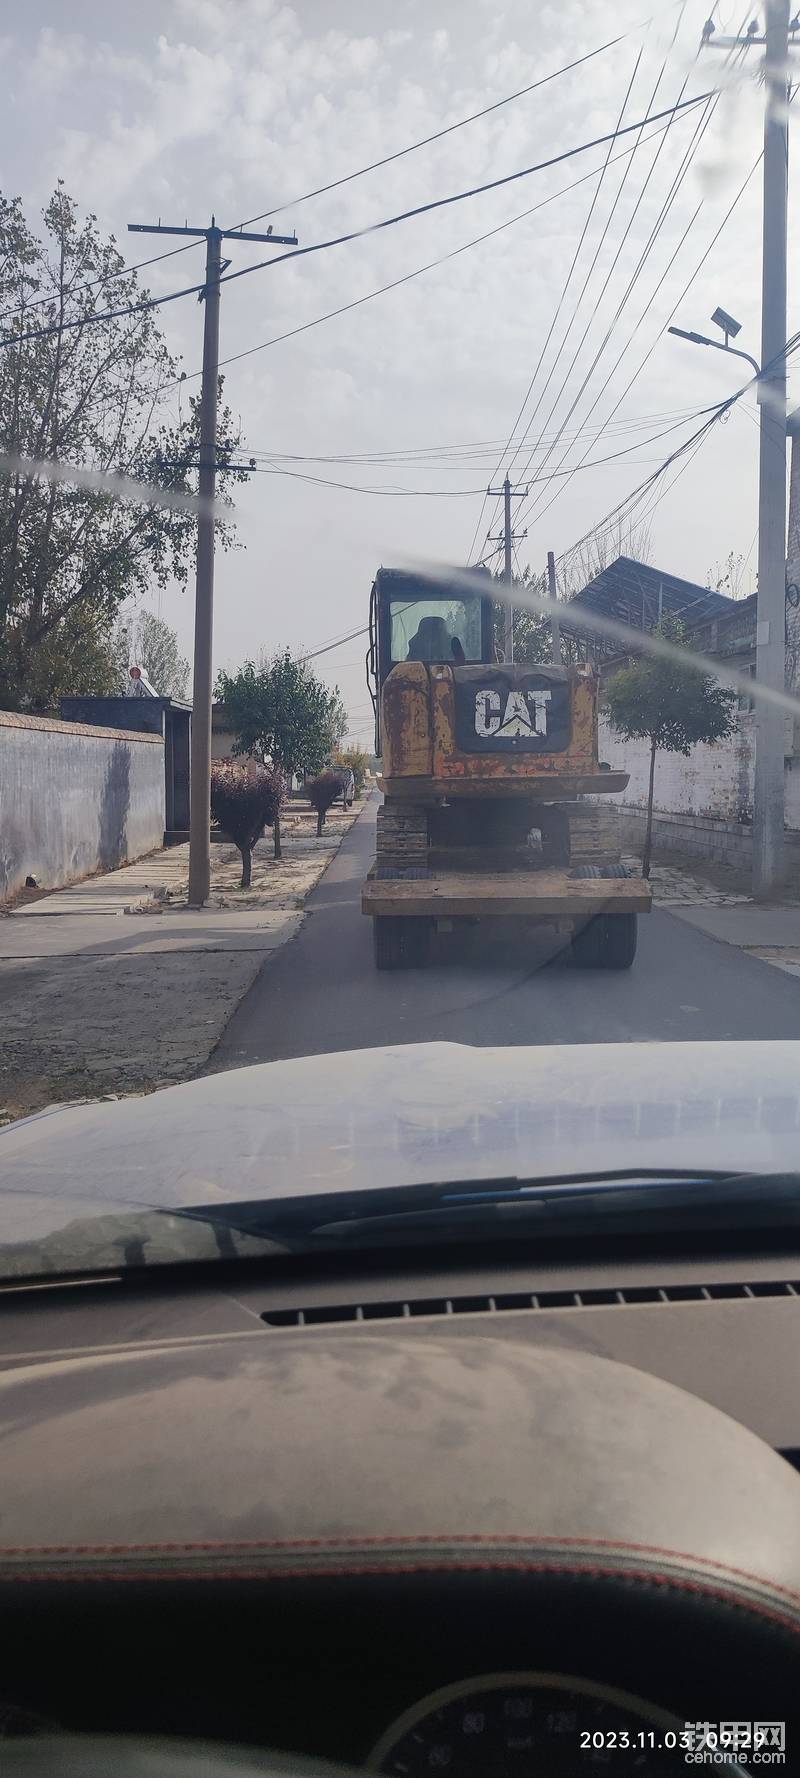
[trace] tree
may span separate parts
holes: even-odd
[[[317,813],[317,837],[322,837],[325,815],[338,796],[342,794],[342,780],[334,771],[328,771],[310,781],[305,787],[310,803]]]
[[[646,522],[636,525],[630,519],[626,524],[620,516],[615,528],[605,529],[592,534],[569,555],[566,565],[567,578],[564,597],[571,598],[580,592],[607,567],[622,555],[642,563],[647,563],[651,555],[651,532]]]
[[[551,624],[547,615],[526,609],[523,605],[514,605],[514,588],[547,597],[547,584],[545,575],[535,576],[528,564],[520,575],[512,577],[513,632],[514,661],[519,664],[535,664],[552,660]],[[505,606],[499,601],[493,601],[493,639],[496,651],[502,656],[504,649],[505,627]]]
[[[186,582],[193,567],[196,525],[194,511],[118,497],[114,478],[123,474],[172,493],[196,493],[200,405],[194,397],[178,421],[167,417],[166,402],[179,377],[152,309],[100,319],[109,310],[124,310],[146,296],[111,238],[102,239],[93,214],[81,222],[75,205],[60,183],[44,211],[44,239],[28,227],[19,199],[0,196],[0,309],[7,315],[2,332],[19,340],[0,351],[0,451],[17,463],[0,474],[0,708],[38,710],[55,707],[60,691],[101,689],[110,657],[106,645],[120,607],[152,586]],[[222,410],[219,429],[220,499],[230,504],[228,488],[249,471],[230,467],[239,444],[227,409]],[[85,487],[30,472],[25,463],[44,460],[96,472],[96,485]],[[64,653],[80,660],[80,636],[85,635],[95,684],[67,672]],[[221,517],[216,532],[223,548],[234,543],[229,519]],[[39,329],[53,329],[42,337],[25,337]]]
[[[615,674],[606,688],[606,706],[612,725],[624,739],[644,738],[650,742],[650,763],[646,829],[641,873],[647,879],[650,874],[655,761],[658,750],[688,754],[697,742],[713,743],[728,737],[735,730],[736,693],[721,686],[711,674],[697,669],[687,648],[687,663],[658,656],[647,656]],[[656,633],[686,649],[685,631],[676,620],[667,620]]]
[[[230,725],[237,737],[233,750],[235,755],[249,755],[278,767],[290,779],[296,772],[319,773],[345,735],[348,720],[337,688],[332,689],[319,679],[305,660],[294,658],[288,649],[254,663],[248,660],[236,674],[219,673],[215,695],[223,702]],[[280,857],[280,822],[274,824],[275,856]]]
[[[211,778],[211,813],[239,850],[242,858],[242,889],[251,886],[252,850],[267,826],[274,826],[278,821],[284,793],[284,782],[280,772],[255,765],[237,765],[229,761],[218,761],[213,764]]]
[[[739,598],[741,582],[745,567],[744,553],[731,550],[725,560],[724,564],[718,561],[713,568],[708,571],[706,584],[712,589],[733,598]]]
[[[189,662],[179,654],[177,634],[165,621],[147,610],[141,610],[138,614],[120,623],[115,631],[113,645],[120,692],[124,693],[129,687],[129,665],[134,664],[142,667],[159,696],[185,699],[189,673]]]

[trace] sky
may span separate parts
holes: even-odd
[[[328,250],[251,273],[222,289],[221,358],[250,353],[225,369],[225,396],[263,470],[236,491],[238,550],[217,556],[214,664],[231,670],[263,649],[314,650],[365,623],[370,585],[378,565],[479,560],[497,515],[482,493],[506,473],[532,494],[519,500],[518,562],[540,573],[550,548],[560,558],[695,430],[697,412],[742,387],[748,367],[667,336],[666,320],[712,333],[709,316],[720,303],[743,324],[738,343],[759,357],[761,192],[759,167],[710,252],[709,244],[761,150],[763,97],[757,50],[731,75],[720,52],[697,52],[708,0],[669,5],[647,0],[568,0],[536,6],[525,0],[302,0],[70,0],[31,0],[1,38],[0,186],[20,198],[34,226],[58,178],[134,263],[172,244],[127,234],[129,221],[236,225],[260,214],[307,246],[537,164],[662,109],[722,81],[722,94],[698,140],[699,110],[675,119],[666,135],[630,134],[609,149],[594,149],[501,187]],[[679,464],[663,478],[650,520],[650,561],[704,585],[731,553],[743,557],[738,592],[755,589],[758,431],[753,393],[744,397],[678,477]],[[317,670],[342,689],[354,741],[370,738],[361,638],[320,656]],[[160,310],[161,327],[188,380],[172,403],[185,403],[201,363],[202,310],[193,296]],[[558,77],[435,142],[313,198],[306,196],[554,74]],[[200,280],[202,245],[141,271],[154,296]],[[184,653],[192,654],[192,586],[153,594],[149,605],[176,627]],[[494,231],[491,237],[345,314],[279,342],[278,338]],[[265,258],[265,248],[235,242],[227,249],[236,271]],[[749,17],[720,0],[716,30],[738,30]],[[618,36],[623,40],[569,73],[558,72]],[[584,456],[616,461],[562,474]],[[790,275],[789,332],[797,312]]]

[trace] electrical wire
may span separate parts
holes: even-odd
[[[364,175],[384,167],[423,147],[427,146],[533,92],[601,55],[620,44],[631,33],[625,32],[571,62],[451,125],[446,126],[410,145],[381,158],[353,173],[338,178],[295,199],[283,203],[248,219],[236,227],[247,227],[290,209],[295,209],[311,199],[328,193]]]
[[[618,320],[663,226],[715,111],[719,98],[717,94],[705,107],[683,160],[674,178],[625,292],[610,325],[571,405],[562,424],[563,428],[568,424],[609,341]],[[683,232],[676,249],[673,253],[664,272],[659,277],[611,372],[603,384],[599,395],[594,398],[592,409],[594,413],[611,380],[657,296],[662,289],[667,276],[695,223],[702,208],[702,199]],[[530,519],[536,517],[542,518],[561,490],[557,490],[543,508],[541,494],[535,496],[522,511]],[[559,469],[565,464],[571,446],[569,444],[559,459]],[[613,409],[609,419],[617,412],[623,396]],[[629,389],[643,365],[645,358],[628,386]],[[551,446],[546,455],[544,461],[548,460],[555,446]],[[733,61],[732,51],[726,59],[726,66]],[[586,450],[580,461],[582,466],[587,454]],[[738,59],[740,61],[744,52],[740,51]]]
[[[550,325],[536,365],[519,410],[513,423],[505,449],[501,455],[490,477],[490,482],[499,477],[503,463],[528,402],[563,304],[599,198],[610,162],[610,144],[590,203],[588,212],[560,294],[557,300]],[[488,488],[482,502],[472,539],[467,554],[467,563],[471,560],[490,494]],[[618,117],[618,127],[620,127],[643,52],[640,48]],[[498,504],[496,500],[487,528],[487,538],[498,510]],[[632,155],[636,152],[639,142],[634,145]]]
[[[218,283],[226,284],[290,260],[311,255],[366,237],[415,218],[503,187],[630,133],[642,126],[640,121],[626,126],[498,179],[414,207],[378,222],[305,247],[300,247],[222,276]],[[205,283],[193,285],[157,298],[149,298],[116,310],[109,310],[0,339],[0,347],[15,345],[104,321],[142,312],[205,290]],[[648,119],[653,122],[704,103],[709,95],[701,93]]]
[[[596,168],[498,225],[456,248],[362,296],[258,344],[220,360],[220,369],[291,339],[408,283],[417,277],[444,264],[472,248],[486,241],[551,204],[593,178],[600,169]],[[185,373],[167,388],[176,388],[184,383],[201,377],[202,370]],[[649,134],[645,141],[651,141],[664,134],[670,127],[671,120]],[[612,165],[637,152],[635,147],[626,149],[611,159]]]
[[[382,497],[460,498],[474,495],[480,490],[475,488],[443,489],[396,487],[373,487],[347,482],[290,469],[273,459],[264,464],[226,465],[230,468],[245,470],[251,474],[279,475],[317,485]],[[617,461],[659,440],[687,423],[686,415],[646,439],[639,439],[627,446],[602,458],[589,460],[583,467],[591,469]],[[711,413],[713,409],[694,411],[690,417],[695,421],[702,413]],[[550,475],[569,474],[570,470],[555,470]],[[185,462],[183,468],[196,466]],[[549,476],[541,479],[551,480]]]
[[[613,420],[650,358],[706,262],[763,158],[763,150],[757,157],[671,310],[610,412],[606,424]],[[606,392],[643,321],[653,300],[653,296],[639,318],[609,373],[594,402],[593,412]],[[569,484],[569,477],[536,516],[542,520],[546,513]],[[661,280],[662,285],[685,241],[688,230],[682,236]],[[589,441],[582,457],[574,467],[574,473],[583,466],[593,441]]]
[[[680,168],[673,180],[668,195],[651,229],[650,234],[604,338],[569,410],[561,424],[547,453],[548,457],[559,441],[575,410],[632,292],[656,241],[711,116],[711,109],[715,101],[711,99],[703,108],[700,121]],[[666,132],[656,151],[607,272],[601,289],[593,305],[593,311],[588,320],[536,442],[521,473],[521,479],[525,481],[532,458],[541,446],[544,433],[569,385],[569,381],[591,330],[595,316],[605,296],[657,165],[666,140]],[[514,458],[529,434],[546,389],[546,383]],[[665,60],[654,89],[655,95],[666,65]],[[685,90],[689,77],[688,72],[680,90],[679,98]],[[561,348],[569,335],[571,324]],[[577,319],[577,308],[572,319]]]
[[[234,225],[233,233],[290,208],[296,208],[313,198],[338,188],[437,141],[546,85],[612,49],[633,33],[626,32],[532,83],[505,96],[480,110],[393,153],[303,195]],[[201,237],[131,265],[120,268],[118,272],[91,280],[70,290],[69,295],[74,296],[125,277],[132,273],[191,250],[203,244]],[[39,306],[58,299],[52,296],[39,296],[22,306],[27,309]],[[0,322],[21,311],[19,307],[0,312]]]

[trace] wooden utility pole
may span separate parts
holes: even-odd
[[[504,514],[503,533],[495,536],[489,535],[489,541],[502,542],[504,549],[504,582],[509,591],[504,602],[504,654],[506,662],[513,663],[513,604],[510,590],[512,586],[512,557],[513,543],[527,536],[527,530],[516,534],[512,528],[511,499],[528,496],[528,488],[513,488],[507,475],[501,490],[487,489],[487,496],[495,498],[502,498],[504,503]]]
[[[192,906],[202,906],[208,898],[210,887],[210,797],[211,763],[213,611],[215,520],[214,505],[216,479],[220,281],[223,272],[231,262],[222,260],[222,241],[230,239],[289,246],[297,244],[297,237],[219,229],[213,216],[209,227],[128,224],[129,232],[190,236],[206,240],[206,276],[199,300],[205,301],[202,381],[201,386],[199,478],[200,505],[198,515],[191,744],[190,834],[188,902]]]

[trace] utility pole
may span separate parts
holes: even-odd
[[[554,552],[548,550],[547,559],[548,583],[549,597],[552,602],[551,609],[551,630],[553,663],[561,665],[561,646],[560,615],[557,608],[557,588]]]
[[[512,529],[511,498],[521,498],[528,495],[528,487],[514,489],[507,474],[501,490],[487,489],[487,496],[495,498],[503,497],[504,507],[503,533],[496,536],[489,535],[489,541],[502,542],[504,547],[504,582],[509,591],[507,599],[504,603],[504,655],[507,663],[513,663],[513,626],[514,614],[510,590],[512,586],[512,553],[513,543],[527,536],[527,530],[517,533]]]
[[[222,260],[222,240],[227,239],[294,246],[298,237],[251,233],[217,228],[213,215],[209,227],[128,224],[129,232],[189,236],[206,239],[206,281],[198,299],[205,302],[200,418],[199,489],[200,505],[198,514],[191,743],[189,876],[188,905],[200,907],[207,901],[210,888],[210,794],[211,770],[213,606],[215,539],[214,499],[216,486],[220,284],[222,273],[231,262]]]
[[[794,43],[797,21],[789,22],[789,0],[765,0],[765,31],[762,37],[752,25],[745,37],[730,39],[713,35],[713,21],[704,29],[704,45],[722,48],[759,45],[765,47],[765,109],[763,169],[762,298],[761,366],[758,385],[760,409],[758,572],[756,644],[756,682],[769,691],[783,693],[785,686],[786,561],[786,363],[788,127],[788,58],[790,29]],[[753,827],[753,895],[765,899],[780,893],[784,859],[784,714],[779,704],[755,698],[755,765]]]
[[[759,385],[760,417],[758,577],[756,648],[756,680],[765,687],[782,694],[785,688],[786,509],[786,422],[787,250],[788,92],[787,83],[789,0],[766,0],[766,26],[762,291],[762,378]],[[756,897],[774,896],[781,889],[784,860],[784,714],[779,704],[756,699],[755,714],[756,739],[753,836],[753,892]]]

